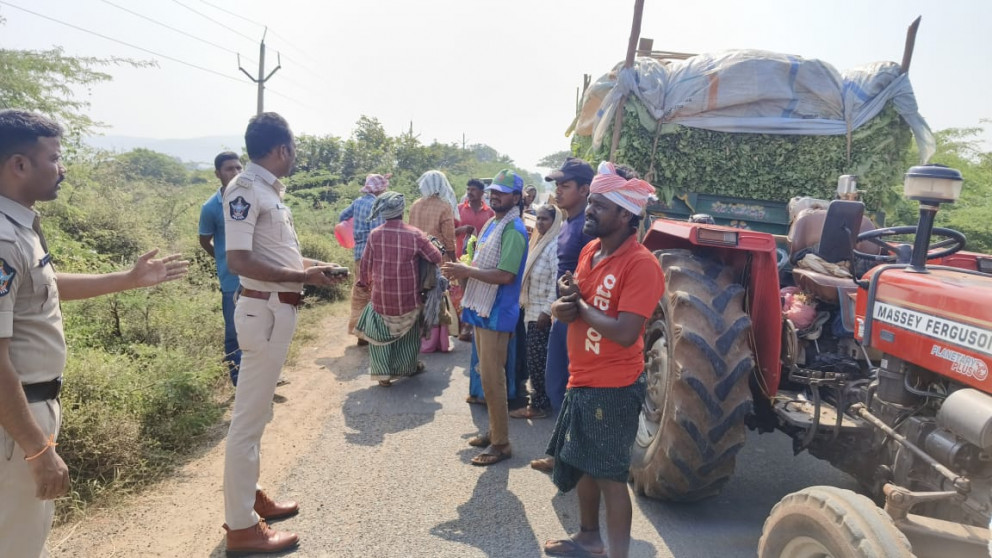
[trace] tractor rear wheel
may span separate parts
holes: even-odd
[[[905,535],[896,528],[889,516],[869,499],[849,490],[825,486],[814,486],[785,496],[772,510],[765,522],[758,548],[758,558],[843,558],[855,556],[865,558],[900,558],[913,557],[912,548]]]
[[[744,309],[745,290],[736,282],[733,269],[685,250],[656,251],[664,274],[665,292],[646,334],[647,395],[640,417],[639,431],[633,448],[631,474],[635,489],[649,497],[675,501],[692,501],[716,495],[733,473],[736,457],[746,440],[745,420],[753,408],[748,379],[754,367],[753,351],[750,345],[751,321]]]

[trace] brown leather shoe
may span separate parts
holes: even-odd
[[[297,514],[299,510],[298,504],[294,501],[276,502],[273,500],[261,490],[256,490],[256,496],[254,506],[254,511],[262,518],[268,520],[279,519],[291,516]]]
[[[530,461],[530,467],[536,470],[547,473],[551,473],[554,469],[555,459],[552,457],[545,457]]]
[[[296,547],[299,541],[298,535],[293,533],[277,531],[269,527],[264,520],[260,520],[258,524],[248,528],[236,530],[231,530],[226,524],[222,525],[227,532],[226,539],[226,551],[229,556],[235,556],[259,553],[272,553],[279,552]]]

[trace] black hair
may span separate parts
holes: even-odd
[[[469,187],[475,187],[481,190],[485,190],[485,184],[482,180],[475,178],[468,180],[467,185]]]
[[[59,124],[45,116],[29,111],[17,109],[0,110],[0,164],[5,163],[10,157],[19,152],[33,147],[39,138],[46,137],[62,138],[63,129]]]
[[[636,231],[639,227],[642,218],[641,215],[633,215],[633,213],[629,223],[630,227]]]
[[[245,133],[245,140],[247,152],[250,159],[255,160],[260,159],[271,153],[273,149],[284,145],[292,147],[293,135],[286,120],[278,114],[273,112],[265,112],[251,117]]]
[[[528,185],[524,187],[523,192],[533,191],[535,194],[535,197],[537,193],[537,189],[534,185],[528,184]]]
[[[215,170],[219,171],[225,162],[232,159],[239,160],[241,159],[235,152],[231,151],[226,151],[221,153],[216,156],[214,162],[215,166]]]
[[[539,207],[537,211],[546,210],[550,213],[552,219],[554,219],[556,214],[556,207],[552,205],[548,204],[547,204],[540,207]]]
[[[629,166],[624,164],[616,164],[614,168],[615,168],[616,174],[627,180],[631,180],[640,177],[636,170]]]

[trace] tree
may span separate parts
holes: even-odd
[[[983,127],[953,128],[939,131],[934,134],[938,149],[930,162],[940,164],[956,169],[962,173],[964,181],[960,198],[955,203],[942,205],[937,216],[937,225],[957,230],[965,234],[967,241],[966,250],[987,253],[992,252],[992,231],[988,224],[988,216],[992,209],[992,152],[984,151],[979,139],[984,131]],[[902,199],[888,224],[916,224],[919,216],[917,203]]]
[[[296,170],[305,172],[321,170],[333,173],[339,173],[343,151],[343,143],[341,139],[333,135],[323,136],[300,135],[296,139]]]
[[[549,168],[558,169],[565,162],[566,158],[572,156],[572,152],[568,150],[561,151],[546,155],[538,162],[538,166],[544,168]]]
[[[135,67],[153,66],[154,62],[114,57],[110,58],[76,57],[65,56],[60,46],[49,50],[35,51],[0,49],[0,108],[16,108],[40,112],[66,125],[69,138],[76,142],[83,135],[103,125],[92,120],[85,112],[89,105],[88,101],[78,96],[79,87],[88,88],[94,84],[111,80],[112,76],[98,69],[112,66],[125,65]],[[6,22],[0,17],[0,25]]]
[[[137,148],[129,152],[119,155],[115,158],[126,176],[131,179],[137,179],[141,178],[155,180],[176,185],[185,185],[188,180],[188,174],[183,164],[177,159],[158,152],[142,148]]]
[[[345,142],[341,173],[343,178],[347,180],[369,173],[390,173],[394,165],[393,156],[393,140],[388,135],[379,120],[362,115],[356,123],[356,128],[350,138]]]

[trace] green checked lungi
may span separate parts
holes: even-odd
[[[624,483],[628,480],[632,447],[638,430],[639,415],[646,391],[646,383],[643,375],[631,386],[616,388],[577,387],[568,389],[550,442],[545,453],[556,458],[552,478],[554,484],[563,492],[569,491],[576,486],[582,475]]]
[[[421,330],[419,320],[413,321],[412,326],[399,336],[393,336],[385,318],[373,310],[372,305],[368,304],[360,315],[356,329],[369,342],[370,374],[373,380],[384,380],[410,376],[417,372]]]

